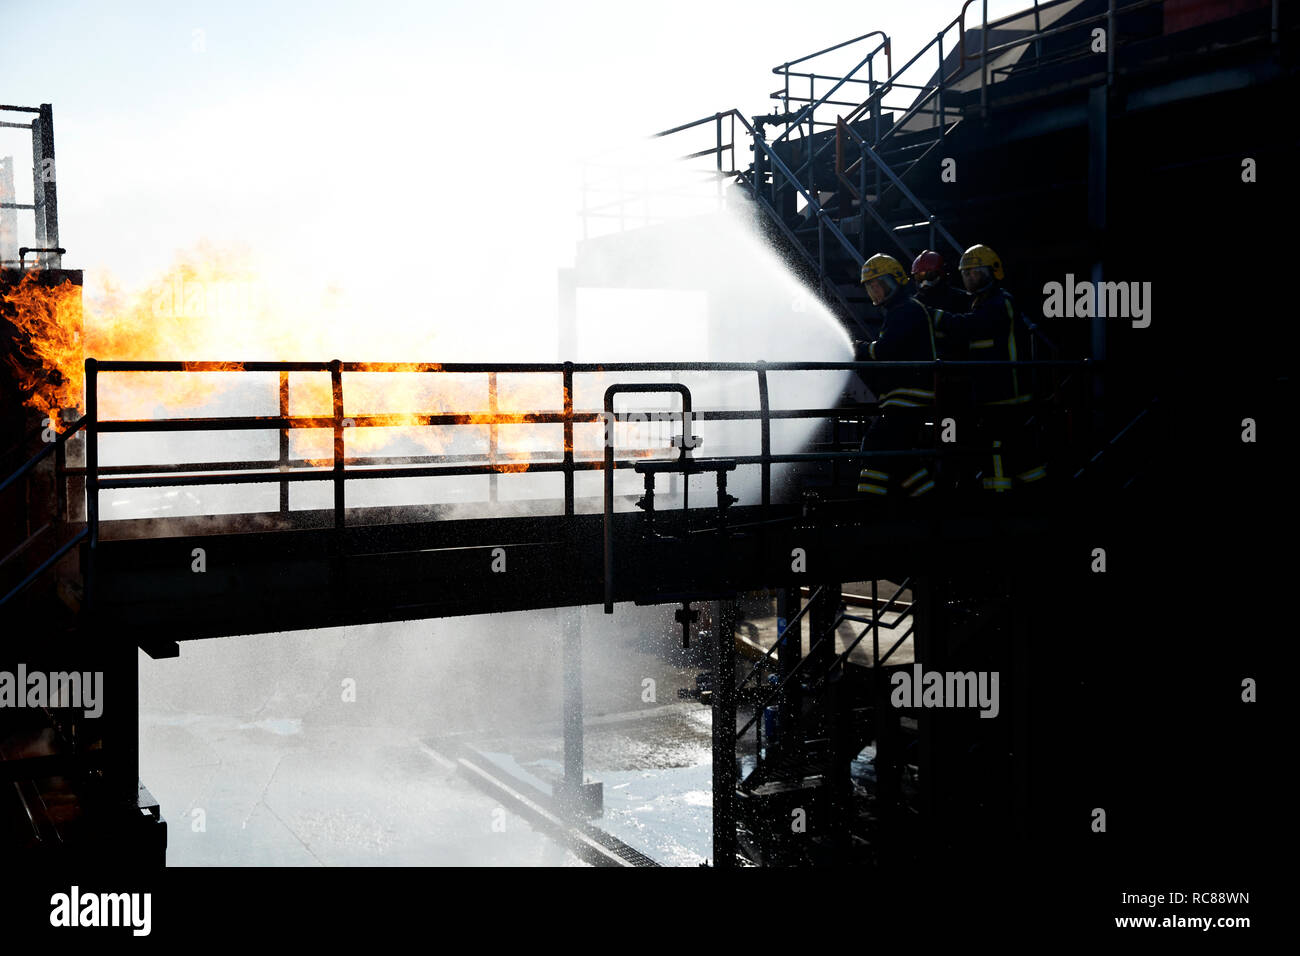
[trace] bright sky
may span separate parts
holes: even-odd
[[[133,283],[150,283],[196,243],[241,244],[293,281],[357,291],[375,283],[399,289],[387,297],[442,330],[442,338],[499,360],[554,347],[555,269],[570,263],[579,234],[579,160],[609,146],[736,105],[749,115],[773,109],[774,65],[878,28],[894,36],[894,66],[900,66],[961,9],[958,0],[918,0],[905,4],[824,0],[812,8],[786,2],[552,2],[286,3],[208,2],[7,4],[0,50],[0,103],[54,106],[62,244],[70,251],[64,263]],[[1023,8],[1028,0],[994,0],[992,14]],[[492,333],[494,319],[516,318],[510,336]],[[12,152],[17,131],[3,130],[0,152]]]

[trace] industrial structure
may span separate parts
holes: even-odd
[[[637,272],[638,247],[660,224],[589,238],[561,280],[561,361],[501,364],[297,362],[85,361],[84,402],[65,420],[31,410],[14,374],[5,380],[0,670],[102,671],[117,693],[95,723],[60,705],[0,711],[3,837],[39,863],[92,859],[126,844],[135,859],[164,863],[167,823],[139,777],[135,653],[174,657],[188,640],[339,625],[626,602],[677,606],[683,640],[711,641],[706,697],[713,710],[713,865],[852,864],[920,873],[937,861],[990,858],[1096,867],[1158,854],[1219,859],[1244,833],[1245,790],[1210,790],[1233,824],[1182,843],[1196,811],[1169,802],[1202,746],[1252,772],[1255,717],[1233,705],[1257,658],[1271,569],[1205,571],[1199,560],[1243,552],[1259,522],[1277,519],[1277,446],[1242,440],[1244,419],[1276,435],[1290,382],[1273,296],[1284,281],[1244,266],[1294,205],[1295,132],[1272,109],[1296,96],[1295,27],[1276,0],[1054,0],[997,21],[970,0],[905,64],[879,30],[780,66],[772,115],[721,111],[662,133],[708,165],[852,334],[870,339],[880,322],[856,281],[864,258],[882,250],[908,263],[925,248],[955,259],[975,242],[999,249],[1020,299],[1032,401],[1000,408],[963,406],[953,382],[987,364],[903,363],[933,375],[937,405],[915,411],[922,448],[863,448],[875,400],[804,409],[772,408],[768,375],[846,369],[872,376],[872,362],[574,363],[576,290],[598,282],[646,288],[657,280]],[[599,830],[601,788],[584,777],[581,634],[565,634],[565,780],[548,795],[501,778],[447,744],[464,771],[598,865],[653,862]],[[113,376],[139,372],[276,378],[277,415],[170,418],[101,415],[98,395]],[[558,494],[496,513],[462,505],[358,507],[348,495],[369,481],[513,474],[553,475]],[[105,490],[246,484],[279,486],[280,509],[256,514],[114,520],[100,511]],[[107,435],[270,430],[281,436],[276,459],[100,464],[100,441]],[[35,214],[39,248],[3,250],[2,295],[33,274],[50,289],[82,278],[61,265],[54,182],[39,175],[54,146],[49,105],[32,110],[36,201],[2,206]],[[348,397],[357,375],[456,376],[482,390],[481,403],[451,412],[361,416]],[[1032,433],[1046,457],[1048,481],[1008,495],[988,494],[967,479],[989,450],[970,437],[993,421]],[[574,432],[632,416],[650,394],[684,414],[672,457],[646,458],[606,442],[602,455],[583,455]],[[487,452],[377,457],[349,449],[348,430],[410,423],[491,431]],[[1043,319],[1039,290],[1066,281],[1149,283],[1148,315]],[[1256,598],[1231,611],[1240,628],[1231,669],[1207,674],[1205,576],[1254,582]],[[923,672],[999,675],[997,714],[897,698],[900,674],[919,682]],[[859,470],[892,457],[924,457],[937,477],[934,495],[895,501],[855,493]],[[780,636],[758,655],[737,657],[736,604],[760,591],[775,598]],[[744,454],[713,458],[692,449],[690,421],[757,421],[760,441]],[[747,409],[698,408],[684,373],[750,375],[754,399]],[[497,448],[497,426],[550,425],[553,446],[522,461]],[[552,398],[543,407],[501,411],[497,383],[504,376],[537,380]],[[773,453],[771,423],[791,418],[819,423],[814,444],[799,453]],[[328,412],[291,414],[291,383],[328,380]],[[1116,832],[1145,832],[1145,846],[1117,851],[1097,839],[1095,809],[1105,808]],[[291,455],[291,433],[309,428],[333,435],[327,461]],[[762,475],[758,500],[736,504],[727,481],[746,465]],[[330,487],[329,507],[290,508],[290,489],[305,481]],[[852,47],[863,54],[849,73],[820,73],[818,57]],[[798,465],[798,494],[776,494],[771,470]],[[614,474],[626,468],[642,478],[641,497],[615,494]],[[18,332],[6,339],[10,369],[32,358]],[[603,495],[581,495],[578,477],[601,471]],[[846,622],[859,632],[842,650],[835,636]],[[516,573],[490,571],[502,548]],[[942,438],[946,418],[961,424],[956,442]],[[192,573],[194,549],[203,550],[207,573]],[[910,637],[915,664],[893,656]]]

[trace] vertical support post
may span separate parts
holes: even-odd
[[[289,415],[289,371],[280,371],[279,376],[279,414],[282,419],[287,419]],[[287,473],[289,469],[290,430],[286,427],[281,427],[279,435],[279,454],[278,465],[282,473]],[[282,479],[279,485],[279,508],[281,514],[287,514],[289,510],[289,483],[286,479]]]
[[[873,102],[872,113],[873,121],[877,121],[877,125],[873,126],[873,144],[879,144],[878,116],[878,112],[877,108],[878,104],[875,100],[875,95],[876,87],[874,81],[874,77],[873,62],[869,60],[867,65],[868,71],[868,99]]]
[[[880,662],[879,645],[879,621],[880,605],[878,591],[878,579],[873,578],[871,585],[872,613],[873,668],[878,667]],[[878,677],[878,672],[872,672]]]
[[[822,585],[820,596],[813,598],[813,607],[809,610],[810,632],[810,644],[809,657],[814,658],[809,665],[811,673],[818,674],[824,671],[835,658],[835,640],[832,631],[838,612],[842,597],[841,585],[837,583]]]
[[[825,259],[825,227],[824,210],[819,208],[816,213],[817,217],[818,255],[818,277],[824,289],[827,273]]]
[[[735,604],[734,600],[714,601],[713,616],[716,632],[712,702],[713,849],[714,865],[721,868],[735,867],[738,844],[737,836],[736,703]]]
[[[98,545],[99,518],[97,384],[97,360],[88,357],[85,361],[86,439],[86,506],[90,563],[87,573],[86,601],[92,603],[91,575],[94,555]]]
[[[876,763],[878,795],[883,812],[892,814],[896,810],[900,793],[901,760],[900,729],[900,715],[893,709],[890,687],[880,663],[879,617],[881,605],[878,580],[873,578],[871,594],[872,599],[873,703],[875,725]]]
[[[801,611],[801,588],[796,585],[778,589],[777,597],[778,636],[784,631],[785,635],[777,649],[778,680],[784,683],[802,659],[803,619],[790,623]],[[785,685],[778,702],[779,709],[780,747],[787,748],[791,739],[790,735],[802,720],[801,690],[797,680],[791,680]]]
[[[345,499],[344,478],[345,446],[343,421],[344,409],[341,369],[342,363],[336,359],[330,363],[333,403],[333,473],[334,511],[334,529],[340,531],[344,528],[345,521]]]
[[[859,251],[865,258],[867,250],[867,228],[868,216],[866,208],[868,201],[866,184],[867,180],[866,170],[868,164],[865,144],[860,144],[858,166],[859,164]]]
[[[67,522],[68,518],[68,503],[66,465],[66,441],[57,441],[55,452],[54,475],[56,499],[56,520]],[[61,421],[61,410],[55,409],[51,416],[51,425],[55,427],[57,432],[61,432],[66,429],[66,422]]]
[[[815,76],[809,76],[810,88],[807,139],[804,152],[806,161],[808,165],[808,193],[813,200],[818,200],[818,195],[815,183],[814,142],[815,132]]]
[[[981,34],[981,93],[980,98],[981,118],[986,120],[988,115],[987,96],[987,59],[988,37],[988,0],[983,0],[983,22]]]
[[[736,117],[734,111],[731,113],[730,128],[730,143],[729,148],[731,156],[731,170],[734,172],[737,168],[736,164],[735,149],[736,138],[735,123]]]
[[[758,386],[761,416],[761,453],[763,460],[761,467],[761,502],[766,512],[770,505],[771,462],[770,410],[766,363],[761,360],[757,363]]]
[[[1042,30],[1038,0],[1034,0],[1034,32],[1036,36],[1034,47],[1035,47],[1035,63],[1037,64],[1041,59],[1041,38],[1037,37]]]
[[[831,430],[831,439],[832,451],[840,452],[841,436],[841,419],[837,414],[830,418]],[[831,460],[832,488],[840,487],[842,466],[841,459],[835,458]]]
[[[943,110],[943,94],[945,75],[943,44],[943,32],[941,31],[937,36],[938,53],[939,61],[936,99],[937,111],[937,116],[941,139],[946,138],[946,116]]]
[[[138,715],[138,672],[137,651],[133,633],[129,628],[111,627],[106,632],[95,624],[98,586],[96,562],[99,528],[98,382],[96,359],[88,358],[85,362],[87,521],[89,531],[85,574],[85,606],[90,613],[90,631],[100,640],[94,654],[108,690],[104,711],[98,722],[104,756],[104,781],[107,792],[115,800],[135,799],[139,786],[138,763],[139,738]]]
[[[564,419],[563,432],[564,454],[564,482],[565,516],[571,516],[575,513],[574,474],[573,367],[572,361],[565,361],[563,375],[563,409]]]
[[[34,235],[36,247],[45,247],[49,245],[46,239],[46,226],[44,204],[44,184],[42,180],[42,165],[43,154],[40,118],[38,117],[31,123],[32,137],[33,174]],[[38,254],[37,263],[41,262],[39,256],[44,254]]]
[[[18,226],[17,209],[12,207],[17,203],[13,172],[13,159],[9,156],[0,156],[0,267],[11,262],[16,266],[19,257]]]
[[[41,187],[37,194],[41,197],[41,209],[37,211],[38,218],[43,218],[45,244],[51,248],[58,248],[59,240],[55,154],[52,112],[52,104],[41,104],[39,118],[39,132],[41,161],[35,173]],[[57,253],[45,253],[45,261],[55,268],[61,268],[61,255]]]
[[[872,64],[869,62],[869,92],[872,98],[872,147],[879,147],[881,136],[880,130],[881,102],[883,96],[876,96],[876,89],[873,77]],[[881,171],[878,164],[873,164],[875,171],[875,195],[878,201],[882,194]],[[865,151],[862,161],[865,166],[866,160]]]
[[[497,373],[491,371],[488,375],[488,390],[489,412],[493,419],[489,427],[489,462],[493,465],[497,465],[498,443],[498,426],[494,420],[499,410],[498,401],[498,388]],[[494,472],[489,475],[489,501],[495,504],[498,500],[498,474]]]
[[[722,174],[723,168],[722,157],[723,147],[722,143],[723,121],[723,113],[718,113],[715,118],[716,132],[716,141],[715,164],[717,173],[716,186],[716,193],[719,209],[722,205],[723,189],[723,178]]]
[[[579,794],[584,782],[584,753],[581,608],[558,608],[557,612],[561,619],[562,635],[563,703],[564,769],[564,787],[572,794]]]

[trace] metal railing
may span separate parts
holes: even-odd
[[[842,604],[833,621],[820,636],[811,633],[809,650],[777,685],[755,705],[754,715],[736,732],[735,742],[739,743],[751,726],[756,726],[763,711],[781,697],[787,685],[811,663],[819,661],[818,650],[827,647],[833,649],[839,626],[846,620],[867,624],[861,633],[820,673],[813,677],[811,681],[824,681],[847,660],[852,652],[868,633],[873,634],[873,666],[878,667],[886,663],[896,650],[913,634],[914,626],[910,626],[882,657],[879,651],[879,631],[882,616],[891,612],[899,597],[912,584],[909,576],[899,587],[883,608],[874,606],[871,618],[866,619],[846,614]],[[821,587],[810,597],[798,614],[790,621],[764,656],[737,686],[738,692],[757,673],[805,613],[812,607],[825,588]],[[908,618],[912,616],[915,605],[910,605],[891,623],[884,626],[894,631]],[[876,590],[877,584],[873,579],[873,604],[878,605]],[[757,742],[761,747],[761,736]]]
[[[718,145],[712,150],[702,150],[683,158],[716,154],[720,174],[723,150],[734,150],[735,122],[750,134],[755,156],[754,166],[748,171],[733,169],[727,172],[748,189],[755,202],[816,274],[820,290],[826,298],[839,308],[843,317],[851,324],[861,329],[861,324],[853,307],[826,272],[827,235],[859,266],[866,258],[848,239],[811,192],[765,140],[756,126],[736,110],[732,109],[654,134],[656,138],[672,135],[713,122],[718,130]],[[795,190],[804,200],[811,217],[815,217],[818,234],[815,254],[798,236],[777,210],[778,192],[787,186]],[[722,123],[727,117],[731,120],[732,140],[724,146],[721,139]],[[768,168],[771,172],[770,186],[768,182]]]
[[[21,480],[51,454],[57,455],[76,433],[85,432],[85,467],[66,467],[60,458],[55,478],[61,495],[68,479],[85,479],[85,530],[0,601],[3,605],[81,540],[88,539],[90,575],[102,527],[100,496],[105,490],[278,483],[282,513],[288,511],[287,488],[297,482],[329,482],[333,491],[329,526],[340,531],[347,526],[346,485],[349,481],[526,473],[563,475],[563,514],[575,515],[575,477],[578,472],[606,470],[607,495],[614,470],[636,467],[654,448],[614,454],[611,423],[645,421],[644,411],[578,410],[573,401],[575,377],[641,373],[663,376],[658,382],[611,385],[611,391],[682,390],[663,378],[689,372],[745,373],[754,376],[757,408],[688,409],[687,423],[758,421],[760,430],[756,453],[726,456],[738,466],[752,465],[760,468],[759,502],[765,509],[772,504],[772,467],[794,463],[835,465],[880,458],[907,456],[937,460],[986,454],[988,449],[963,445],[905,449],[866,449],[773,453],[771,442],[772,421],[801,419],[836,420],[845,414],[845,408],[772,408],[768,396],[768,374],[775,372],[876,372],[901,369],[930,369],[938,386],[946,371],[1014,366],[1024,369],[1067,369],[1057,388],[1062,390],[1080,373],[1081,383],[1097,365],[1086,360],[1022,362],[874,362],[474,363],[218,362],[104,361],[86,360],[86,413],[3,481],[0,491]],[[330,414],[289,415],[288,388],[281,386],[279,414],[145,419],[105,419],[99,414],[100,378],[107,373],[275,373],[283,384],[290,373],[329,373],[331,406]],[[490,385],[488,411],[464,412],[357,414],[347,412],[344,375],[354,373],[480,374],[486,376],[527,373],[556,376],[560,392],[554,409],[503,412],[490,400],[498,386]],[[280,458],[176,463],[100,464],[101,435],[256,430],[280,433]],[[490,447],[482,454],[409,455],[347,455],[345,436],[348,428],[410,428],[414,426],[470,426],[489,429]],[[563,446],[542,454],[501,452],[496,442],[497,425],[561,425]],[[326,430],[332,438],[330,453],[323,459],[290,459],[285,434],[298,429]],[[574,448],[575,425],[604,423],[606,443],[601,456],[577,459]],[[981,409],[981,414],[1033,414],[1039,407],[1063,402],[1062,394],[1038,394],[1032,404]],[[1083,462],[1093,451],[1089,434],[1074,435],[1075,461]],[[1079,401],[1087,403],[1091,388],[1079,386]],[[857,409],[864,416],[878,412],[873,404]]]
[[[1060,22],[1079,0],[1037,0],[1023,10],[990,20],[987,0],[982,0],[978,25],[967,26],[972,0],[965,0],[958,14],[897,70],[893,68],[889,37],[876,30],[774,68],[785,84],[770,95],[786,112],[748,119],[733,109],[655,134],[666,137],[714,122],[717,132],[714,147],[688,153],[683,159],[716,155],[716,175],[732,177],[748,189],[765,215],[814,272],[820,292],[854,325],[858,313],[826,270],[828,247],[838,249],[859,265],[867,256],[868,220],[888,236],[909,259],[918,251],[904,239],[910,231],[927,230],[929,249],[941,240],[960,252],[964,247],[906,184],[909,173],[937,149],[962,120],[965,103],[977,89],[980,116],[989,115],[991,88],[1017,72],[1091,56],[1090,30],[1097,25],[1106,26],[1106,83],[1114,83],[1118,48],[1145,38],[1119,35],[1120,17],[1162,4],[1163,0],[1108,1],[1104,12]],[[881,42],[844,74],[792,68],[879,36]],[[858,243],[849,242],[842,227],[848,205],[841,200],[836,217],[818,199],[825,186],[842,191],[858,205]],[[881,212],[885,200],[896,191],[917,215],[911,222],[890,223]],[[804,202],[803,216],[813,236],[800,235],[790,223],[787,190]],[[755,154],[749,171],[736,168],[737,122]],[[804,145],[797,163],[783,161],[773,148],[792,139],[797,132]],[[1044,50],[1046,42],[1079,33],[1076,51],[1067,55]],[[818,183],[816,167],[835,148],[834,183]],[[1279,0],[1271,0],[1268,39],[1276,45],[1281,33]],[[925,131],[916,121],[928,117],[931,135],[896,143],[903,133]],[[868,94],[860,101],[834,98],[837,93],[866,86]],[[832,122],[817,116],[824,107],[851,107]],[[872,62],[882,50],[887,58],[887,76],[878,79]],[[998,67],[997,61],[1025,48],[1032,55]],[[769,142],[762,134],[766,123],[783,129]],[[817,144],[818,130],[834,126],[836,134]],[[808,81],[807,95],[792,88],[792,81]],[[723,170],[723,153],[731,157],[731,169]],[[723,139],[724,120],[730,124],[730,139]],[[817,83],[829,83],[831,88],[819,93]],[[857,158],[844,155],[856,146]],[[969,34],[978,30],[978,46]]]
[[[39,268],[61,268],[64,251],[59,245],[56,173],[52,113],[51,104],[42,104],[38,107],[0,105],[0,112],[34,114],[29,122],[0,121],[0,128],[30,129],[32,148],[33,201],[29,204],[16,202],[16,197],[11,194],[13,168],[7,161],[0,171],[0,217],[7,210],[32,212],[34,245],[18,250],[14,236],[15,248],[7,250],[0,244],[0,267],[15,267],[25,270],[27,253],[40,253],[33,263]],[[15,259],[12,252],[20,252]]]

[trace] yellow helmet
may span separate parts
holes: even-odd
[[[898,285],[903,285],[908,281],[907,274],[903,267],[897,260],[890,256],[882,254],[875,254],[866,260],[862,266],[860,282],[863,283],[886,276],[892,276]]]
[[[1001,260],[989,246],[978,244],[967,249],[961,257],[958,268],[959,272],[969,269],[984,267],[990,268],[994,279],[1001,281],[1004,277]]]

